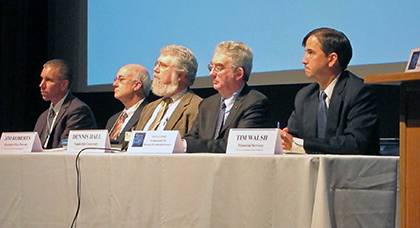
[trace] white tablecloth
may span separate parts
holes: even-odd
[[[123,227],[167,228],[205,228],[242,227],[257,228],[274,227],[297,228],[362,227],[377,228],[395,227],[398,215],[398,157],[307,155],[246,156],[232,156],[221,154],[183,154],[161,155],[111,154],[96,154],[89,153],[81,155],[81,207],[77,224],[77,228],[88,227],[108,228]],[[19,227],[32,228],[69,227],[77,206],[75,159],[75,154],[60,152],[15,154],[2,152],[0,156],[0,228]]]

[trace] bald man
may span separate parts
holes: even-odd
[[[110,138],[112,144],[122,144],[124,141],[125,132],[130,130],[135,127],[139,119],[141,113],[144,106],[148,103],[145,98],[149,95],[151,83],[148,71],[145,67],[137,64],[127,64],[120,68],[117,73],[113,83],[114,93],[114,97],[120,101],[124,105],[124,109],[110,117],[106,124],[106,128],[109,132]]]

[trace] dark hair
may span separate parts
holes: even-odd
[[[45,67],[47,66],[55,68],[59,70],[60,78],[63,80],[68,80],[69,82],[69,87],[72,81],[72,70],[70,65],[66,60],[60,59],[53,59],[48,61],[42,66]]]
[[[344,33],[331,28],[322,27],[324,28],[318,28],[311,31],[305,36],[302,42],[302,46],[306,47],[306,42],[309,37],[313,35],[318,39],[321,44],[321,48],[326,55],[330,54],[334,52],[338,55],[338,61],[342,70],[346,69],[352,57],[352,48],[349,40]]]

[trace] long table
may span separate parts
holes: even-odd
[[[153,155],[94,153],[81,154],[80,161],[81,189],[81,205],[77,224],[77,228],[88,227],[112,228],[120,227],[175,228],[205,228],[244,227],[255,228],[274,227],[309,228],[357,227],[382,228],[398,226],[398,157],[306,155],[244,156],[237,156],[221,154],[187,154]],[[70,227],[77,206],[75,154],[62,152],[24,153],[14,153],[0,152],[0,228],[17,227],[39,228],[60,227]]]

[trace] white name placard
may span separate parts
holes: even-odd
[[[110,142],[108,134],[108,130],[70,130],[69,136],[68,140],[67,151],[72,153],[76,153],[83,149],[88,148],[103,148],[110,149]],[[102,149],[93,149],[86,152],[100,152],[102,153],[106,150]]]
[[[11,152],[39,152],[43,151],[39,137],[37,132],[3,132],[3,133],[0,140],[0,151],[2,152],[6,151]]]
[[[227,149],[226,154],[248,154],[265,155],[282,154],[282,150],[280,133],[280,129],[275,128],[271,129],[253,129],[255,128],[247,129],[230,129],[228,140]]]
[[[181,139],[178,131],[133,131],[130,139],[128,149],[128,153],[158,154],[164,154],[179,153],[183,152],[182,144],[181,143]]]

